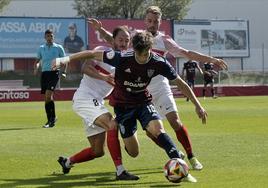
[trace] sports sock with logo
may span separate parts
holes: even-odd
[[[176,148],[176,146],[168,135],[169,134],[163,133],[162,133],[157,137],[159,144],[160,142],[160,146],[161,144],[169,157],[170,158],[181,158],[179,153]]]

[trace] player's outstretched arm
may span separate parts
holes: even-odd
[[[52,65],[52,69],[54,70],[73,61],[76,61],[86,59],[93,59],[102,62],[103,60],[103,52],[105,51],[99,50],[86,50],[76,53],[69,55],[71,56],[66,56],[61,58],[57,58],[53,60]]]
[[[92,64],[93,63],[89,61],[85,61],[83,65],[82,66],[82,73],[93,78],[105,81],[112,85],[116,84],[114,82],[114,76],[111,74],[106,74],[102,73],[95,68]]]
[[[214,64],[218,66],[223,70],[228,68],[227,64],[222,59],[218,59],[211,56],[204,55],[204,54],[189,50],[183,48],[178,45],[170,36],[166,35],[163,39],[165,46],[166,49],[175,57],[184,57],[188,59],[193,60],[200,62],[206,62]]]
[[[187,84],[186,82],[179,77],[179,74],[178,76],[174,81],[177,86],[185,96],[189,98],[195,106],[196,110],[196,112],[199,118],[202,119],[202,123],[205,124],[206,122],[207,117],[207,113],[203,107],[201,105],[199,101],[196,97],[192,90]]]
[[[105,29],[102,25],[102,24],[99,20],[92,18],[88,18],[87,21],[94,29],[100,33],[101,37],[105,39],[109,44],[113,44],[113,40],[114,41],[112,33],[111,33]]]

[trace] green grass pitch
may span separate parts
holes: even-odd
[[[81,119],[72,111],[71,102],[56,102],[56,109],[58,121],[55,127],[51,129],[40,128],[45,121],[44,102],[0,103],[0,188],[13,187],[57,187],[61,188],[84,187],[174,187],[178,186],[183,187],[224,188],[228,187],[249,188],[268,187],[268,96],[257,96],[255,97],[224,97],[216,99],[207,98],[206,100],[199,98],[209,115],[207,124],[203,126],[194,112],[194,106],[190,103],[181,98],[176,100],[179,108],[181,119],[188,128],[195,153],[204,166],[203,171],[190,171],[198,180],[197,184],[187,183],[174,184],[167,181],[163,174],[163,166],[168,159],[164,151],[152,143],[145,135],[140,126],[138,136],[141,147],[139,156],[133,159],[126,154],[121,143],[124,165],[129,171],[142,177],[139,181],[115,181],[115,172],[113,164],[107,149],[104,157],[89,162],[75,165],[69,175],[62,175],[60,167],[56,161],[59,155],[69,156],[89,145],[85,137]],[[166,130],[176,142],[178,147],[182,148],[175,139],[176,137],[166,121],[164,121]]]

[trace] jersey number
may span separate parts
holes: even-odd
[[[99,106],[99,103],[97,99],[93,99],[93,102],[95,106]]]
[[[150,113],[156,113],[156,111],[153,105],[148,105],[147,108]]]

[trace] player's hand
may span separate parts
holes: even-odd
[[[108,74],[110,75],[103,75],[103,80],[107,82],[112,85],[115,85],[114,79],[114,75],[112,74]]]
[[[54,59],[52,61],[52,70],[57,70],[60,66],[55,64],[57,63],[56,62],[58,58]]]
[[[203,107],[199,107],[201,108],[197,107],[196,110],[196,112],[199,117],[202,121],[203,124],[206,124],[207,116],[208,116],[207,113]]]
[[[89,23],[94,27],[94,29],[98,31],[98,29],[99,31],[102,26],[102,23],[96,19],[92,18],[88,18],[87,21]]]
[[[227,64],[226,63],[226,62],[221,59],[213,58],[212,61],[209,62],[212,63],[218,66],[223,70],[227,70],[228,68]]]
[[[34,68],[34,75],[37,75],[38,70],[40,66],[40,63],[37,63]]]

